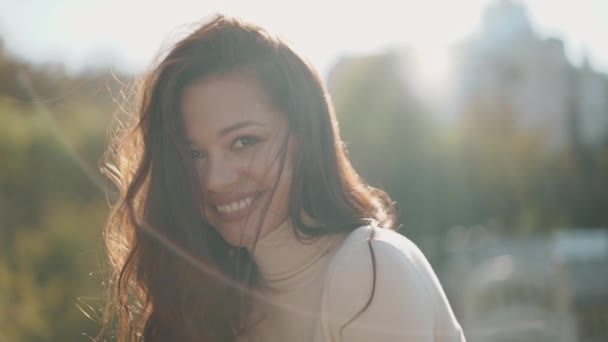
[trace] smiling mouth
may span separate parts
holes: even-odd
[[[253,204],[259,196],[259,192],[248,197],[228,203],[214,206],[214,208],[219,217],[223,221],[232,221],[239,220],[247,216],[248,216]]]
[[[255,196],[250,196],[250,197],[237,201],[235,201],[231,203],[216,206],[217,211],[221,213],[231,213],[245,208],[251,205]]]

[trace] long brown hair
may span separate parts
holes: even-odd
[[[111,268],[109,312],[117,312],[118,336],[119,341],[232,341],[247,330],[246,317],[251,308],[251,297],[241,289],[255,290],[259,283],[254,261],[247,249],[230,246],[202,216],[198,182],[190,160],[180,141],[183,130],[180,99],[185,87],[205,77],[236,71],[250,73],[269,95],[274,105],[286,115],[290,133],[299,138],[289,205],[289,216],[298,232],[308,236],[346,232],[370,223],[389,228],[393,227],[392,202],[385,193],[364,183],[349,163],[329,96],[314,69],[281,40],[257,26],[227,16],[215,16],[173,47],[145,76],[140,84],[136,111],[111,140],[102,169],[117,187],[118,197],[113,205],[104,236]],[[307,226],[303,212],[322,225]]]

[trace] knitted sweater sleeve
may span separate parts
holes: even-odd
[[[331,342],[362,342],[366,341],[381,342],[397,341],[444,342],[464,342],[465,338],[461,328],[451,308],[440,283],[427,259],[414,243],[402,235],[386,229],[376,228],[376,236],[371,242],[376,267],[375,286],[372,264],[372,255],[367,240],[373,228],[363,227],[352,232],[330,262],[322,296],[320,333],[322,336],[319,340]]]

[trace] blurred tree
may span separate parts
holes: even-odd
[[[442,173],[439,136],[427,109],[410,88],[408,68],[408,54],[400,51],[390,51],[384,54],[357,58],[346,58],[340,61],[329,76],[328,85],[339,118],[342,136],[347,145],[352,162],[361,175],[373,184],[387,191],[398,204],[400,222],[408,236],[418,237],[434,234],[436,229],[445,226],[439,213],[443,204],[440,178]]]
[[[380,55],[344,58],[332,70],[328,79],[328,84],[340,121],[342,135],[348,146],[353,163],[370,182],[387,190],[399,204],[401,214],[400,218],[409,236],[420,237],[428,234],[438,236],[451,226],[482,224],[504,229],[512,233],[524,233],[532,231],[545,231],[566,226],[607,226],[608,212],[602,208],[608,203],[607,172],[606,163],[599,162],[606,152],[600,148],[594,149],[578,144],[573,148],[550,148],[548,127],[527,127],[520,124],[508,98],[482,98],[463,109],[452,127],[442,128],[434,123],[427,105],[414,96],[408,71],[407,54],[390,51]],[[576,120],[569,120],[570,125],[576,125]],[[569,116],[577,117],[575,111]]]
[[[101,179],[96,167],[105,146],[106,128],[117,105],[112,100],[120,86],[110,72],[73,76],[68,76],[60,66],[31,66],[8,55],[6,51],[0,49],[0,158],[2,165],[0,176],[0,308],[0,341],[87,341],[98,332],[98,318],[104,299],[100,262],[101,258],[101,232],[108,209]],[[33,88],[29,90],[24,82],[24,76]]]

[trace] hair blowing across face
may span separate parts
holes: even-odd
[[[390,228],[394,225],[390,198],[383,192],[365,184],[350,165],[338,131],[338,126],[329,97],[313,68],[282,41],[259,27],[231,17],[215,16],[173,47],[142,80],[138,89],[137,110],[111,139],[102,169],[117,187],[118,197],[112,208],[104,236],[111,269],[110,298],[105,325],[116,322],[119,341],[233,341],[248,328],[247,315],[251,307],[251,294],[259,282],[252,256],[242,247],[237,253],[202,216],[198,181],[188,153],[182,146],[183,122],[180,113],[180,98],[185,87],[208,76],[216,76],[231,72],[244,72],[252,75],[268,94],[276,107],[286,115],[289,129],[298,142],[289,205],[289,216],[298,231],[309,236],[347,232],[369,223]],[[307,227],[302,213],[321,223]]]

